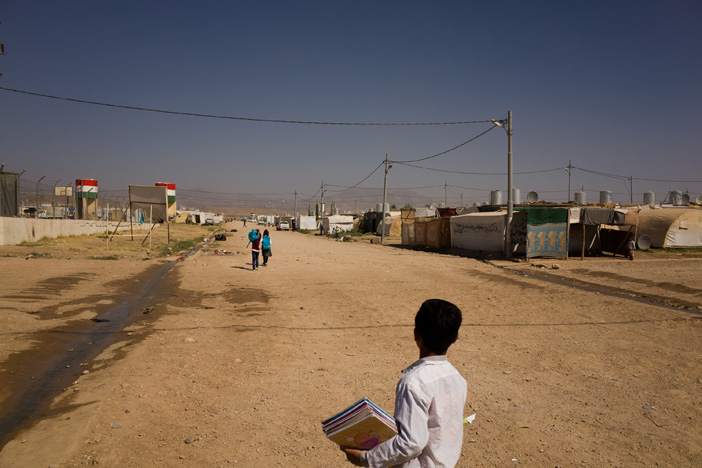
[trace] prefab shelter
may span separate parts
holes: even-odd
[[[297,215],[295,222],[295,228],[298,229],[311,230],[315,230],[318,228],[318,224],[316,220],[315,216],[311,216]]]
[[[637,242],[640,237],[645,234],[650,238],[652,247],[661,248],[702,247],[702,209],[696,208],[664,208],[660,209],[641,210],[638,214]]]
[[[322,224],[323,234],[327,234],[331,233],[334,228],[338,228],[340,232],[345,232],[353,230],[353,223],[354,221],[352,216],[338,215],[333,215],[322,218]]]
[[[450,233],[451,247],[475,251],[500,252],[504,250],[504,243],[506,212],[485,212],[483,213],[472,213],[464,215],[454,216],[450,218]]]

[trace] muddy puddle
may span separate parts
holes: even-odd
[[[73,304],[72,312],[62,317],[71,317],[86,309],[96,311],[97,315],[92,319],[71,320],[63,326],[30,334],[25,338],[33,343],[32,348],[9,356],[0,366],[0,376],[3,383],[3,393],[9,395],[0,406],[0,449],[19,432],[44,417],[57,413],[57,409],[50,409],[51,401],[69,386],[85,371],[90,371],[92,360],[108,347],[117,342],[127,339],[134,340],[143,339],[144,334],[132,336],[124,329],[140,321],[149,321],[156,317],[168,299],[177,294],[178,281],[171,269],[175,262],[150,267],[143,273],[121,284],[121,294],[112,298],[111,304],[101,304],[103,297],[91,296],[75,301],[54,304],[34,311],[42,319],[56,318],[58,309]],[[52,291],[73,287],[87,278],[76,276],[66,276],[42,281],[31,289],[23,292],[22,298],[42,300],[51,297]]]

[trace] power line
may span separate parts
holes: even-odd
[[[453,170],[446,170],[421,166],[416,165],[397,161],[393,161],[393,163],[397,163],[403,165],[426,170],[430,170],[440,172],[452,173],[468,175],[500,176],[506,175],[508,173],[491,173],[469,172]],[[523,175],[530,174],[543,173],[564,170],[560,167],[557,168],[535,171],[514,172],[515,175]]]
[[[373,123],[351,122],[333,122],[290,120],[255,118],[230,116],[174,111],[159,109],[136,106],[129,106],[74,98],[70,98],[51,95],[14,89],[4,87],[0,87],[0,90],[8,91],[22,94],[53,99],[100,106],[166,114],[196,117],[234,120],[258,122],[296,124],[322,125],[357,126],[426,126],[449,125],[461,125],[492,122],[489,120],[440,122],[393,123]]]
[[[346,191],[354,188],[358,186],[362,183],[364,182],[378,170],[385,162],[386,161],[381,161],[381,162],[371,173],[358,183],[345,189],[341,190],[327,190],[330,192],[338,193]]]
[[[455,150],[471,142],[484,135],[495,128],[497,128],[493,125],[483,132],[476,136],[454,147],[444,151],[431,156],[426,157],[413,160],[393,161],[395,160],[389,162],[393,163],[406,163],[417,162],[437,157]]]

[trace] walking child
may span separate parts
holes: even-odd
[[[259,265],[259,258],[261,237],[260,230],[255,228],[255,234],[253,230],[249,235],[249,238],[251,243],[252,255],[252,270],[256,270]]]
[[[264,230],[261,246],[262,250],[263,260],[263,267],[267,266],[268,258],[272,256],[271,249],[271,241],[268,230]]]
[[[341,447],[349,461],[355,465],[382,468],[394,466],[406,468],[431,467],[454,467],[460,457],[463,435],[463,412],[467,391],[466,381],[448,361],[446,355],[447,350],[457,339],[462,320],[462,313],[454,304],[443,300],[432,299],[424,302],[415,316],[414,338],[419,350],[419,360],[405,369],[396,389],[395,409],[394,416],[400,433],[385,442],[367,451]]]

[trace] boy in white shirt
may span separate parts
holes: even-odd
[[[449,346],[456,341],[462,320],[461,312],[453,303],[433,298],[424,302],[415,316],[414,338],[419,350],[419,359],[405,370],[397,386],[394,416],[398,427],[398,435],[368,451],[362,451],[345,447],[340,448],[346,453],[348,461],[356,465],[377,468],[399,466],[404,468],[425,467],[455,467],[461,452],[463,433],[463,412],[467,391],[466,381],[448,361],[446,355]]]

